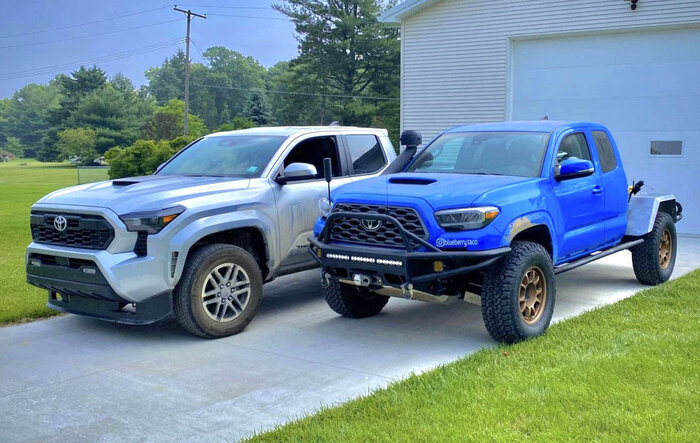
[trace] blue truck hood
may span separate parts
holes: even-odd
[[[401,173],[375,177],[344,185],[332,193],[333,201],[341,201],[345,199],[360,199],[370,203],[386,203],[396,197],[408,197],[419,198],[427,202],[435,210],[469,205],[486,192],[501,187],[533,179],[527,177],[463,174],[430,174]]]

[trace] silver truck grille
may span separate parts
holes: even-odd
[[[56,212],[38,212],[31,212],[30,224],[33,242],[63,246],[101,250],[107,248],[114,237],[114,231],[112,227],[102,216],[83,214],[68,214]],[[65,218],[65,225],[62,223],[58,224],[59,230],[54,222],[58,216]]]

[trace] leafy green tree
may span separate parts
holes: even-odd
[[[65,122],[66,127],[80,128],[84,127],[94,129],[96,137],[95,141],[98,152],[103,153],[111,147],[130,145],[140,137],[142,129],[153,113],[154,105],[151,100],[141,98],[136,91],[130,88],[119,88],[110,82],[94,91],[81,100],[76,108]]]
[[[155,112],[151,118],[144,127],[143,132],[143,137],[147,139],[160,140],[166,140],[173,139],[180,136],[184,133],[184,101],[177,99],[171,99],[168,103],[161,107],[157,107]],[[194,137],[199,137],[208,133],[208,129],[200,117],[190,113],[189,118],[189,134]]]
[[[58,133],[58,139],[57,148],[60,154],[59,158],[63,160],[73,157],[78,157],[81,164],[90,164],[98,155],[96,148],[96,134],[93,130],[85,128],[77,128],[75,129],[66,129]]]
[[[392,81],[396,86],[393,91],[398,98],[399,52],[399,31],[397,27],[379,22],[377,18],[381,10],[396,2],[381,0],[282,0],[273,7],[291,18],[294,22],[300,44],[300,54],[292,63],[297,73],[307,72],[313,75],[308,79],[314,83],[314,88],[323,95],[333,95],[342,97],[319,97],[321,122],[330,121],[329,114],[346,124],[370,125],[378,109],[378,102],[353,98],[362,95],[370,95],[374,82]]]
[[[255,122],[244,117],[237,116],[229,123],[225,123],[216,128],[213,132],[221,132],[252,128],[256,126]]]
[[[249,96],[243,114],[246,118],[254,122],[256,125],[261,126],[268,125],[273,121],[270,112],[270,107],[264,95],[258,91],[252,91]]]
[[[49,114],[58,107],[59,91],[54,81],[48,85],[28,84],[13,94],[12,98],[5,101],[0,112],[0,140],[9,137],[17,137],[25,147],[25,156],[34,157],[37,151],[41,146],[41,141],[50,127]]]
[[[59,89],[60,99],[57,107],[49,111],[48,116],[49,127],[41,142],[41,147],[37,151],[37,158],[41,161],[52,161],[58,158],[60,153],[57,147],[58,133],[68,127],[67,120],[85,97],[104,86],[107,82],[107,76],[97,65],[90,68],[81,67],[69,75],[60,74],[55,77],[53,81]]]
[[[145,75],[148,80],[147,92],[155,98],[157,105],[163,105],[172,99],[184,99],[184,83],[186,59],[185,54],[182,50],[178,50],[175,55],[167,59],[158,67],[152,67],[145,72]]]
[[[110,165],[109,175],[111,179],[152,174],[160,164],[168,160],[177,150],[171,146],[168,141],[138,140],[131,146],[124,148],[119,147],[113,148],[106,152],[105,157]]]
[[[4,150],[18,157],[23,157],[25,153],[25,146],[22,144],[20,139],[16,137],[7,137],[6,141],[4,145]]]

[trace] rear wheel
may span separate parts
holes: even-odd
[[[262,296],[262,278],[260,270],[254,258],[244,249],[234,246],[222,244],[217,244],[204,247],[196,251],[188,258],[182,278],[176,289],[174,296],[174,309],[176,318],[182,327],[192,334],[207,338],[217,338],[235,334],[243,330],[254,317]]]
[[[677,245],[677,239],[675,225],[670,215],[661,211],[657,216],[652,231],[644,236],[644,242],[631,249],[634,273],[639,282],[648,285],[657,285],[666,281],[671,277],[675,264]]]
[[[328,285],[324,290],[325,299],[333,311],[345,317],[354,318],[364,318],[378,314],[388,302],[389,297],[383,296],[373,293],[366,288],[362,288],[340,283],[337,279],[331,278]]]
[[[541,245],[530,242],[515,242],[512,246],[512,250],[489,268],[485,274],[482,290],[482,315],[487,331],[495,340],[507,343],[513,343],[540,335],[546,330],[552,319],[555,297],[555,279],[552,261],[547,251]]]

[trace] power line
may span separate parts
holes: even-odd
[[[0,36],[0,39],[4,39],[9,38],[33,35],[50,32],[61,30],[76,28],[77,27],[106,22],[132,16],[151,12],[167,8],[171,5],[155,8],[137,11],[127,14],[93,21],[80,23],[72,25],[62,26],[63,27],[52,28],[24,33]]]
[[[0,80],[6,80],[25,77],[29,77],[58,71],[91,64],[108,62],[156,51],[181,44],[185,40],[182,38],[171,40],[143,47],[92,58],[73,62],[67,62],[62,64],[42,67],[21,71],[10,72],[4,73],[0,73]]]
[[[165,24],[170,23],[178,22],[180,19],[174,19],[150,24],[138,26],[100,33],[64,39],[22,44],[5,46],[0,46],[0,49],[3,49],[19,47],[32,46],[55,43],[71,41],[95,37],[100,36],[113,34],[125,32],[133,30],[146,28]]]
[[[263,7],[241,6],[227,6],[209,5],[187,4],[180,4],[180,6],[192,6],[200,8],[207,8],[230,9],[243,9],[264,10],[268,10],[271,8],[267,7]]]
[[[253,92],[259,92],[281,94],[307,96],[341,98],[362,99],[371,100],[394,101],[399,101],[401,98],[390,97],[370,96],[354,95],[332,94],[309,93],[288,91],[253,89],[222,86],[214,85],[192,84],[192,86],[213,88],[235,90]]]
[[[293,20],[288,18],[274,17],[252,16],[239,15],[227,14],[223,14],[211,13],[207,15],[209,16],[224,17],[231,17],[251,19],[260,19],[275,20],[290,21]]]

